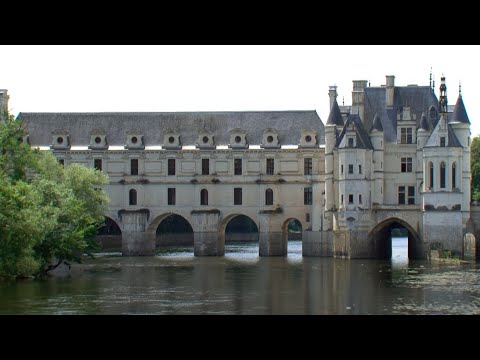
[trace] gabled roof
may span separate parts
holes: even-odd
[[[460,94],[457,100],[456,104],[454,108],[453,113],[449,119],[449,123],[456,122],[470,124],[470,123],[461,94]]]
[[[436,126],[424,147],[440,147],[440,139],[439,130],[442,124],[446,121],[442,118],[445,115],[441,115],[441,119],[438,122]],[[453,130],[447,122],[447,140],[446,147],[462,147]]]
[[[332,105],[329,116],[327,120],[326,125],[334,125],[343,126],[344,124],[343,118],[338,104],[336,100],[337,99],[335,99]]]
[[[350,114],[347,119],[343,128],[337,140],[336,147],[340,149],[340,148],[344,148],[349,147],[345,136],[348,129],[351,124],[353,123],[356,134],[356,144],[355,148],[374,149],[367,132],[364,125],[361,120],[358,114]]]
[[[383,127],[379,116],[377,115],[379,114],[375,114],[375,116],[373,120],[373,123],[371,131],[376,130],[380,132],[383,132]]]

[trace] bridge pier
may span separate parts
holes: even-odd
[[[309,257],[329,257],[333,256],[333,231],[303,231],[302,244],[302,256]]]
[[[259,214],[259,256],[287,256],[287,252],[288,234],[284,234],[284,233],[281,229],[281,224],[276,224],[275,220],[277,220],[274,214],[267,213],[265,214]]]
[[[225,244],[224,237],[219,235],[218,229],[219,227],[219,212],[210,211],[206,210],[207,211],[197,211],[192,214],[192,218],[194,233],[194,256],[223,256],[225,252]]]
[[[148,236],[146,229],[147,226],[149,213],[148,212],[134,211],[122,211],[120,218],[120,220],[123,226],[122,233],[122,256],[153,256],[155,253],[155,239]]]

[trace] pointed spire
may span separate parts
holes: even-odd
[[[462,93],[461,86],[461,81],[459,81],[459,96],[461,96],[461,91]]]
[[[335,99],[331,108],[331,109],[326,125],[334,125],[343,126],[344,124],[343,118],[337,102],[336,99]]]
[[[427,119],[424,111],[421,116],[420,126],[420,130],[421,129],[428,131],[429,130],[428,128],[428,124]]]
[[[432,88],[432,66],[430,69],[430,88]]]
[[[373,120],[373,123],[371,131],[376,130],[380,132],[383,132],[383,127],[380,118],[377,113],[376,113]]]
[[[449,120],[449,123],[456,122],[470,124],[470,123],[461,94],[462,93],[460,93],[454,108],[453,113]]]

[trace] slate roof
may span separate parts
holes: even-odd
[[[343,128],[339,136],[338,137],[336,147],[339,148],[344,148],[349,147],[346,140],[345,135],[350,124],[354,123],[356,134],[356,148],[374,149],[364,125],[361,120],[358,114],[350,114],[347,119]]]
[[[330,112],[326,125],[335,125],[342,126],[344,125],[344,121],[338,104],[336,100],[337,99],[335,99],[330,110]]]
[[[422,113],[420,124],[419,128],[427,131],[429,130],[427,119],[425,113]]]
[[[376,130],[382,132],[383,132],[383,127],[379,116],[377,115],[379,114],[375,114],[373,121],[373,123],[371,131]]]
[[[237,128],[247,131],[247,140],[249,144],[262,144],[263,130],[269,128],[278,130],[280,145],[299,145],[302,129],[311,129],[317,131],[319,144],[324,144],[324,126],[315,109],[306,111],[257,111],[235,112],[166,112],[124,113],[20,113],[18,118],[25,121],[31,145],[36,146],[49,146],[52,141],[52,131],[58,129],[65,129],[70,135],[70,144],[74,146],[89,145],[91,136],[90,132],[95,129],[103,129],[107,135],[108,145],[125,145],[128,131],[136,129],[144,135],[145,145],[163,145],[164,135],[169,128],[179,132],[182,145],[193,145],[198,141],[199,131],[205,130],[214,135],[215,145],[228,145],[230,141],[230,130]]]
[[[424,147],[440,147],[440,137],[438,133],[440,127],[444,121],[445,120],[441,119],[440,120],[433,131]],[[462,147],[462,146],[459,141],[455,135],[453,130],[449,124],[447,122],[447,140],[446,147]]]
[[[470,124],[470,122],[464,105],[463,100],[461,95],[459,95],[455,106],[452,114],[449,118],[449,123],[454,122],[458,122],[463,123]]]

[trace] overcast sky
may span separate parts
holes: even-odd
[[[339,103],[351,104],[352,80],[369,80],[372,86],[385,85],[385,75],[395,75],[396,85],[404,86],[410,84],[429,85],[430,68],[433,69],[437,97],[442,73],[446,76],[449,104],[454,104],[458,96],[459,81],[461,81],[463,98],[472,126],[473,136],[480,135],[480,46],[281,46],[98,46],[0,46],[0,88],[8,89],[10,96],[10,110],[16,115],[20,112],[193,111],[299,110],[316,109],[324,124],[329,114],[328,86],[338,85]]]

